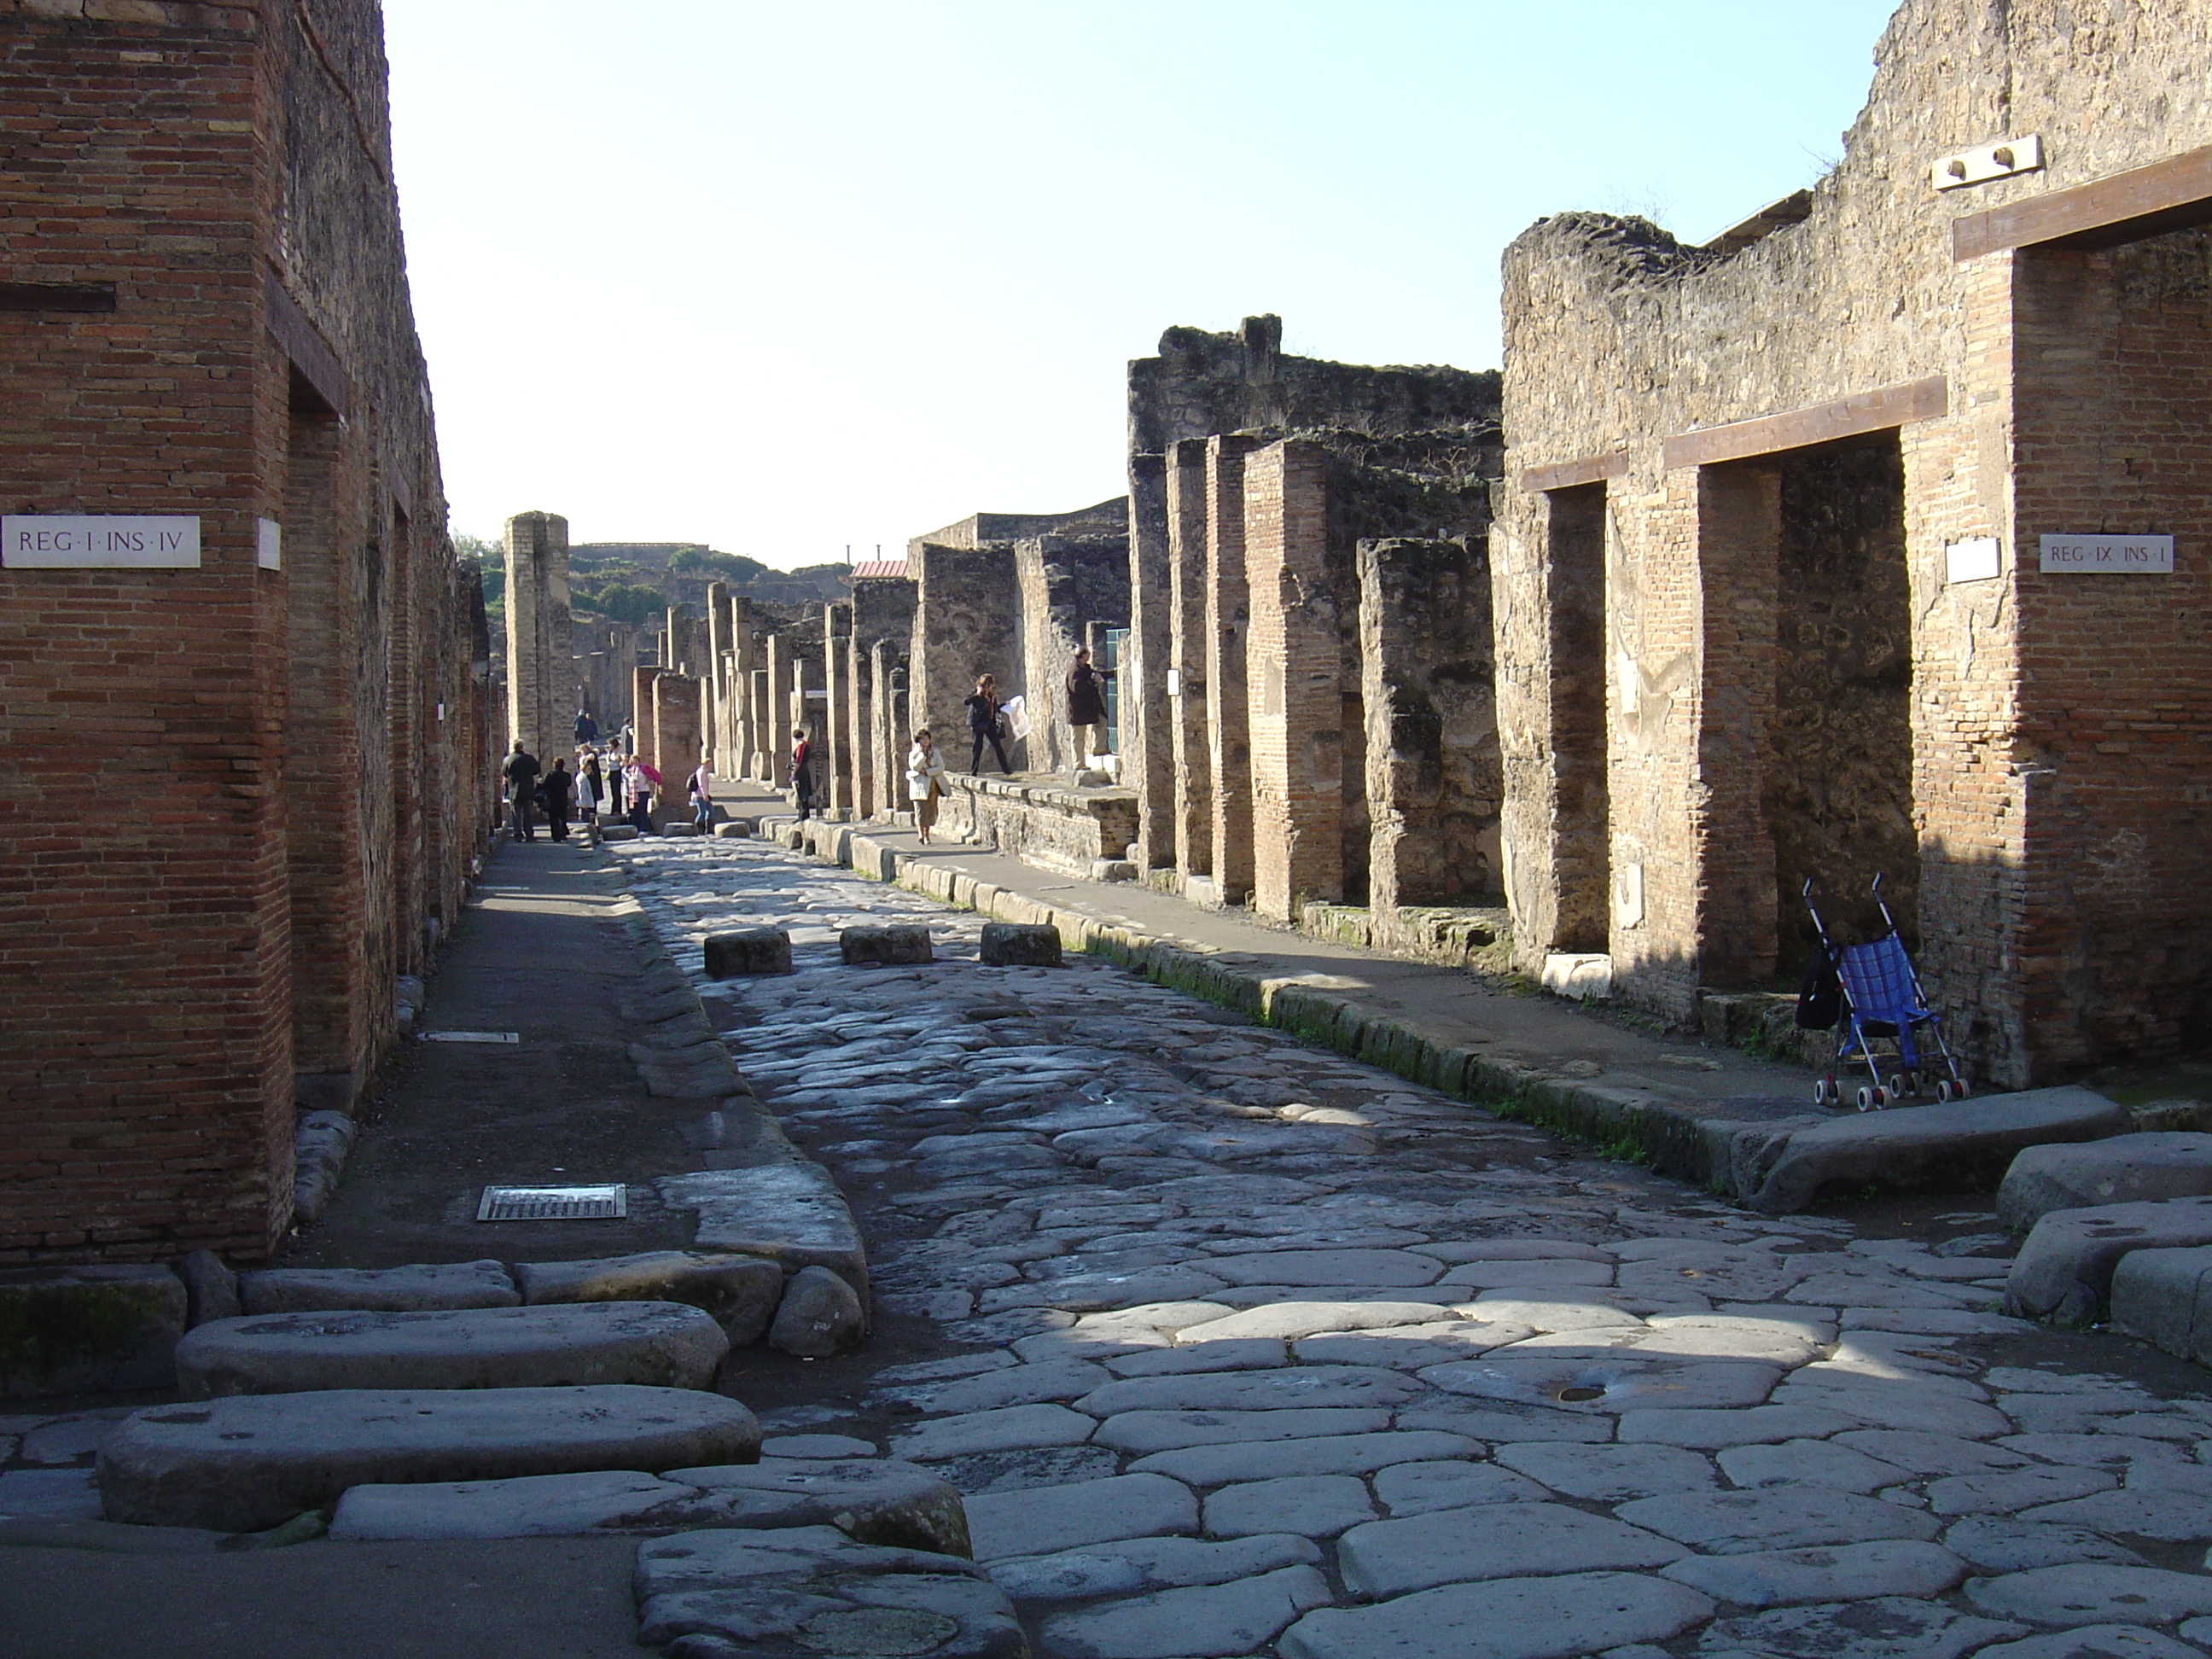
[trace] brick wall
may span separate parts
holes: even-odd
[[[88,286],[108,309],[0,313],[0,504],[9,514],[152,514],[197,516],[203,549],[198,569],[0,569],[0,758],[15,785],[0,807],[10,925],[0,956],[15,1064],[0,1091],[0,1261],[161,1258],[198,1245],[258,1256],[289,1225],[294,1100],[348,1104],[392,1035],[392,975],[422,966],[434,922],[451,918],[486,820],[483,610],[452,560],[422,364],[409,313],[387,147],[379,15],[373,4],[328,0],[277,9],[138,3],[62,17],[54,7],[0,0],[0,118],[12,137],[0,195],[0,282]],[[258,561],[258,520],[284,535],[276,569]]]

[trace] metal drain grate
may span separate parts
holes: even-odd
[[[626,1218],[627,1188],[622,1184],[601,1185],[526,1186],[485,1187],[476,1215],[478,1221],[531,1221]]]
[[[519,1044],[519,1033],[507,1031],[449,1030],[422,1032],[421,1040],[427,1042],[468,1043]]]

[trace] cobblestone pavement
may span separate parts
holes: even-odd
[[[859,1404],[775,1413],[781,1426],[841,1433],[940,1469],[968,1495],[977,1554],[1060,1659],[1613,1655],[2159,1659],[2212,1648],[2212,1408],[2191,1371],[2115,1339],[2056,1339],[1996,1314],[2008,1243],[1971,1200],[1910,1218],[1758,1218],[1090,961],[1057,970],[981,967],[978,919],[755,842],[624,845],[632,884],[683,962],[715,927],[775,922],[792,928],[797,974],[705,988],[739,1063],[797,1139],[835,1169],[868,1230],[885,1326],[926,1330],[932,1357],[873,1370]],[[928,921],[942,959],[926,969],[841,968],[834,930],[884,919]]]

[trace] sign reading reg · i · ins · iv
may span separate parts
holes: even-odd
[[[2045,573],[2092,574],[2095,573],[2172,574],[2174,568],[2174,538],[2170,535],[2045,535],[2040,537],[2040,569]]]
[[[13,568],[198,568],[201,565],[200,520],[196,516],[43,515],[0,516],[0,567]]]

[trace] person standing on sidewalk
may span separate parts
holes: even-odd
[[[556,757],[551,771],[544,776],[539,787],[539,792],[549,819],[551,840],[564,842],[568,838],[569,821],[572,814],[574,776],[568,771],[566,757]]]
[[[801,823],[805,821],[814,811],[814,801],[811,747],[804,727],[796,727],[793,731],[793,746],[791,757],[791,779]]]
[[[1092,666],[1088,647],[1079,647],[1066,681],[1067,712],[1074,741],[1073,766],[1075,781],[1079,782],[1091,757],[1105,753],[1106,712],[1104,678]]]
[[[915,816],[919,839],[923,845],[929,845],[945,780],[949,772],[940,755],[934,749],[931,732],[926,727],[915,732],[907,763],[908,791]]]
[[[693,810],[695,831],[702,836],[709,833],[713,820],[713,777],[708,763],[703,758],[689,779],[688,792]]]
[[[631,754],[623,769],[623,777],[628,797],[629,821],[641,836],[651,833],[650,809],[652,798],[652,783],[641,757]]]
[[[1005,753],[1000,730],[1000,708],[994,676],[986,673],[977,678],[975,692],[964,701],[972,740],[970,773],[979,773],[983,748],[987,741],[991,746],[1002,772],[1011,776],[1012,769]]]
[[[528,752],[522,740],[518,738],[501,769],[506,783],[512,820],[513,838],[519,842],[534,841],[532,811],[540,767],[537,759]]]
[[[595,720],[586,708],[580,708],[574,724],[574,740],[578,746],[588,745],[595,742],[599,735],[599,729]]]
[[[580,765],[577,779],[577,789],[581,815],[587,823],[595,823],[606,797],[605,778],[599,757],[595,750],[587,750]]]

